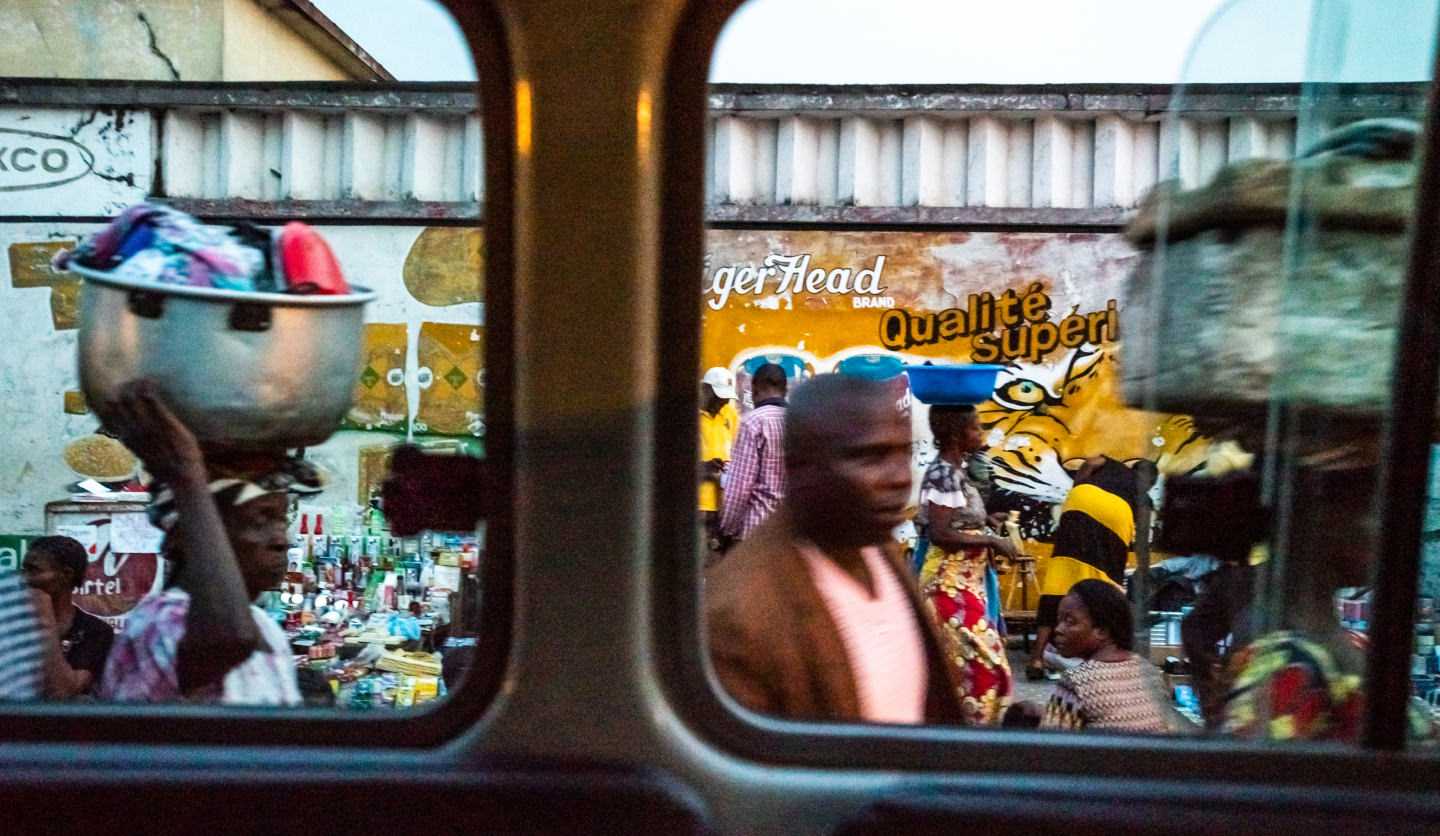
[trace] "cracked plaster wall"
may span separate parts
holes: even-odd
[[[278,18],[252,0],[3,0],[0,4],[0,76],[175,81],[309,81],[348,80],[350,76]]]
[[[222,0],[8,0],[0,5],[0,75],[17,76],[142,80],[171,80],[200,81],[222,81]]]

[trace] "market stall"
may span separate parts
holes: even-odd
[[[443,656],[448,641],[452,648],[474,645],[462,615],[480,607],[477,573],[482,544],[478,536],[424,532],[415,538],[391,535],[378,508],[301,506],[294,523],[289,570],[280,589],[263,595],[259,604],[281,624],[290,640],[306,704],[361,710],[414,707],[444,695],[447,689]]]

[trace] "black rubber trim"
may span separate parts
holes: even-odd
[[[1420,563],[1421,531],[1427,507],[1428,455],[1434,432],[1440,353],[1440,229],[1436,225],[1440,218],[1440,87],[1432,83],[1429,94],[1424,148],[1411,231],[1410,259],[1400,304],[1400,320],[1395,342],[1384,464],[1380,480],[1381,512],[1376,583],[1372,603],[1371,646],[1367,674],[1368,711],[1364,739],[1368,747],[1390,751],[1404,749],[1407,735],[1410,667]],[[1432,62],[1432,79],[1440,79],[1440,54],[1437,50]]]
[[[186,766],[159,768],[156,764],[125,771],[94,767],[60,768],[22,767],[7,771],[0,783],[0,803],[5,806],[7,832],[188,834],[212,832],[279,833],[384,833],[388,834],[533,833],[599,834],[612,833],[696,834],[710,832],[705,805],[695,792],[663,772],[591,763],[484,759],[455,769],[377,769],[354,763],[334,768],[312,767],[283,772],[272,769],[227,767],[220,771]],[[54,805],[56,798],[76,799],[77,803]]]

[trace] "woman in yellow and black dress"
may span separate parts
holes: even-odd
[[[1059,603],[1077,582],[1089,579],[1106,581],[1123,590],[1125,566],[1135,537],[1135,511],[1140,492],[1138,475],[1134,469],[1109,457],[1097,456],[1086,460],[1076,475],[1074,484],[1065,501],[1056,531],[1053,554],[1042,577],[1037,616],[1037,637],[1026,672],[1027,680],[1043,679],[1043,653],[1056,625]]]

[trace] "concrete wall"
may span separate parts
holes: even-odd
[[[222,66],[223,80],[235,82],[254,81],[347,81],[352,77],[278,18],[259,6],[255,0],[223,0],[223,49]]]
[[[0,534],[39,532],[46,502],[65,498],[76,477],[63,460],[66,445],[97,429],[79,398],[76,359],[78,280],[47,267],[53,251],[103,227],[98,221],[146,198],[163,197],[196,212],[280,223],[304,217],[324,233],[351,282],[376,289],[381,297],[367,309],[366,362],[376,373],[356,379],[357,407],[335,439],[309,452],[335,479],[318,504],[341,507],[362,497],[385,449],[402,438],[445,445],[473,444],[483,436],[483,239],[479,228],[479,160],[483,155],[473,94],[458,97],[450,90],[339,92],[306,88],[289,100],[285,91],[220,86],[179,88],[56,82],[12,88],[20,101],[0,110],[0,186],[7,196],[0,209],[0,304],[18,350],[0,356],[0,395],[13,405],[0,420]],[[427,227],[429,217],[451,225]]]
[[[1178,178],[1189,188],[1207,181],[1224,165],[1249,158],[1285,159],[1329,126],[1368,116],[1419,113],[1424,89],[1415,85],[1361,85],[1327,98],[1325,110],[1298,120],[1301,103],[1297,88],[1272,85],[1201,85],[1178,91],[1167,86],[1119,85],[853,87],[714,85],[711,92],[707,181],[711,219],[746,223],[857,224],[1117,225],[1157,181]]]
[[[705,364],[737,366],[758,354],[787,352],[820,372],[854,354],[883,349],[882,316],[899,308],[921,316],[967,306],[970,293],[1042,292],[1051,300],[1046,320],[1102,313],[1117,297],[1132,255],[1116,234],[1145,187],[1173,170],[1195,182],[1233,158],[1290,153],[1295,143],[1298,90],[1244,86],[1190,90],[1182,100],[1159,88],[942,89],[844,88],[829,91],[752,88],[712,91],[708,263],[703,282]],[[79,167],[48,172],[0,170],[0,245],[9,255],[0,272],[0,302],[15,350],[0,357],[0,444],[0,534],[38,530],[43,502],[62,497],[73,476],[63,462],[64,444],[95,428],[73,397],[76,281],[46,272],[47,247],[99,228],[97,221],[140,199],[158,198],[205,217],[308,221],[323,229],[352,280],[382,292],[368,316],[367,357],[375,369],[346,430],[314,453],[338,478],[324,505],[355,501],[378,448],[406,435],[462,440],[483,435],[483,289],[484,244],[475,226],[483,217],[482,138],[473,88],[466,85],[403,85],[369,88],[39,82],[8,86],[0,131],[24,141],[1,143],[11,155],[25,142],[36,145],[25,165],[53,146]],[[1012,400],[994,403],[995,446],[1018,470],[1012,488],[1034,501],[1036,523],[1068,486],[1061,464],[1100,451],[1121,457],[1194,455],[1189,425],[1172,417],[1123,412],[1113,384],[1118,335],[1109,332],[1086,344],[1016,361],[1001,380]],[[716,278],[722,267],[760,267],[768,256],[806,255],[824,270],[868,266],[880,254],[891,260],[876,292],[740,292],[720,301]],[[1352,90],[1327,119],[1412,111],[1421,99],[1416,88],[1393,86]],[[908,358],[981,359],[969,338],[891,350]],[[1082,360],[1086,378],[1078,393],[1066,385]],[[1067,412],[1066,429],[1050,427],[1052,407]],[[916,410],[917,436],[923,440],[923,410]]]
[[[184,199],[308,200],[383,201],[432,201],[469,204],[480,200],[482,185],[479,163],[483,152],[478,115],[354,110],[342,113],[280,108],[249,109],[175,109],[165,115],[161,170],[167,196]]]
[[[89,413],[74,414],[73,392],[79,388],[76,361],[77,321],[56,309],[55,297],[67,291],[24,279],[24,265],[36,262],[37,250],[71,242],[102,227],[96,224],[34,222],[0,224],[0,248],[8,257],[0,262],[0,311],[5,311],[7,343],[24,349],[0,353],[0,396],[6,405],[0,411],[0,533],[35,533],[44,529],[43,504],[68,498],[68,486],[80,478],[67,467],[62,454],[67,443],[95,431],[99,422]],[[330,243],[349,281],[378,290],[380,298],[366,309],[366,322],[402,325],[403,378],[377,382],[378,389],[396,389],[400,413],[383,432],[347,430],[308,453],[334,477],[333,485],[315,501],[328,506],[355,502],[359,491],[362,451],[409,437],[437,440],[419,426],[434,396],[456,388],[442,379],[449,368],[421,338],[440,325],[483,334],[483,305],[473,302],[449,305],[428,305],[415,297],[426,293],[415,281],[416,248],[434,272],[457,267],[440,248],[426,247],[427,228],[414,226],[323,226],[318,229]],[[473,362],[478,368],[482,341],[473,341]],[[472,396],[477,386],[467,380],[462,395]],[[54,277],[62,285],[74,281],[62,275]],[[422,375],[427,363],[437,367]]]
[[[0,76],[108,79],[215,81],[223,79],[222,46],[222,6],[220,0],[10,0],[0,5]]]
[[[171,81],[344,81],[352,77],[255,0],[8,0],[0,5],[0,76]]]
[[[1138,256],[1118,233],[758,229],[712,229],[707,233],[702,322],[702,367],[721,366],[736,370],[743,392],[749,361],[791,362],[811,374],[831,372],[854,357],[883,355],[914,364],[987,362],[1001,365],[994,396],[979,409],[1003,507],[1020,510],[1023,529],[1031,536],[1045,536],[1052,525],[1052,511],[1073,485],[1069,469],[1085,458],[1102,454],[1122,461],[1151,459],[1163,474],[1186,472],[1204,460],[1206,446],[1185,417],[1128,409],[1120,393],[1118,370],[1125,336],[1107,314],[1124,304],[1124,285]],[[962,324],[967,313],[982,310],[986,293],[994,300],[1034,298],[1030,317],[1008,334],[996,335],[996,324],[971,329]],[[934,457],[925,404],[910,400],[914,446],[912,464],[917,481]],[[799,289],[786,276],[816,273],[825,279]],[[731,279],[745,270],[764,279],[736,282]],[[856,283],[859,272],[874,270],[873,280]],[[897,316],[911,324],[908,328],[893,327]],[[955,317],[955,324],[941,327],[942,317]]]

